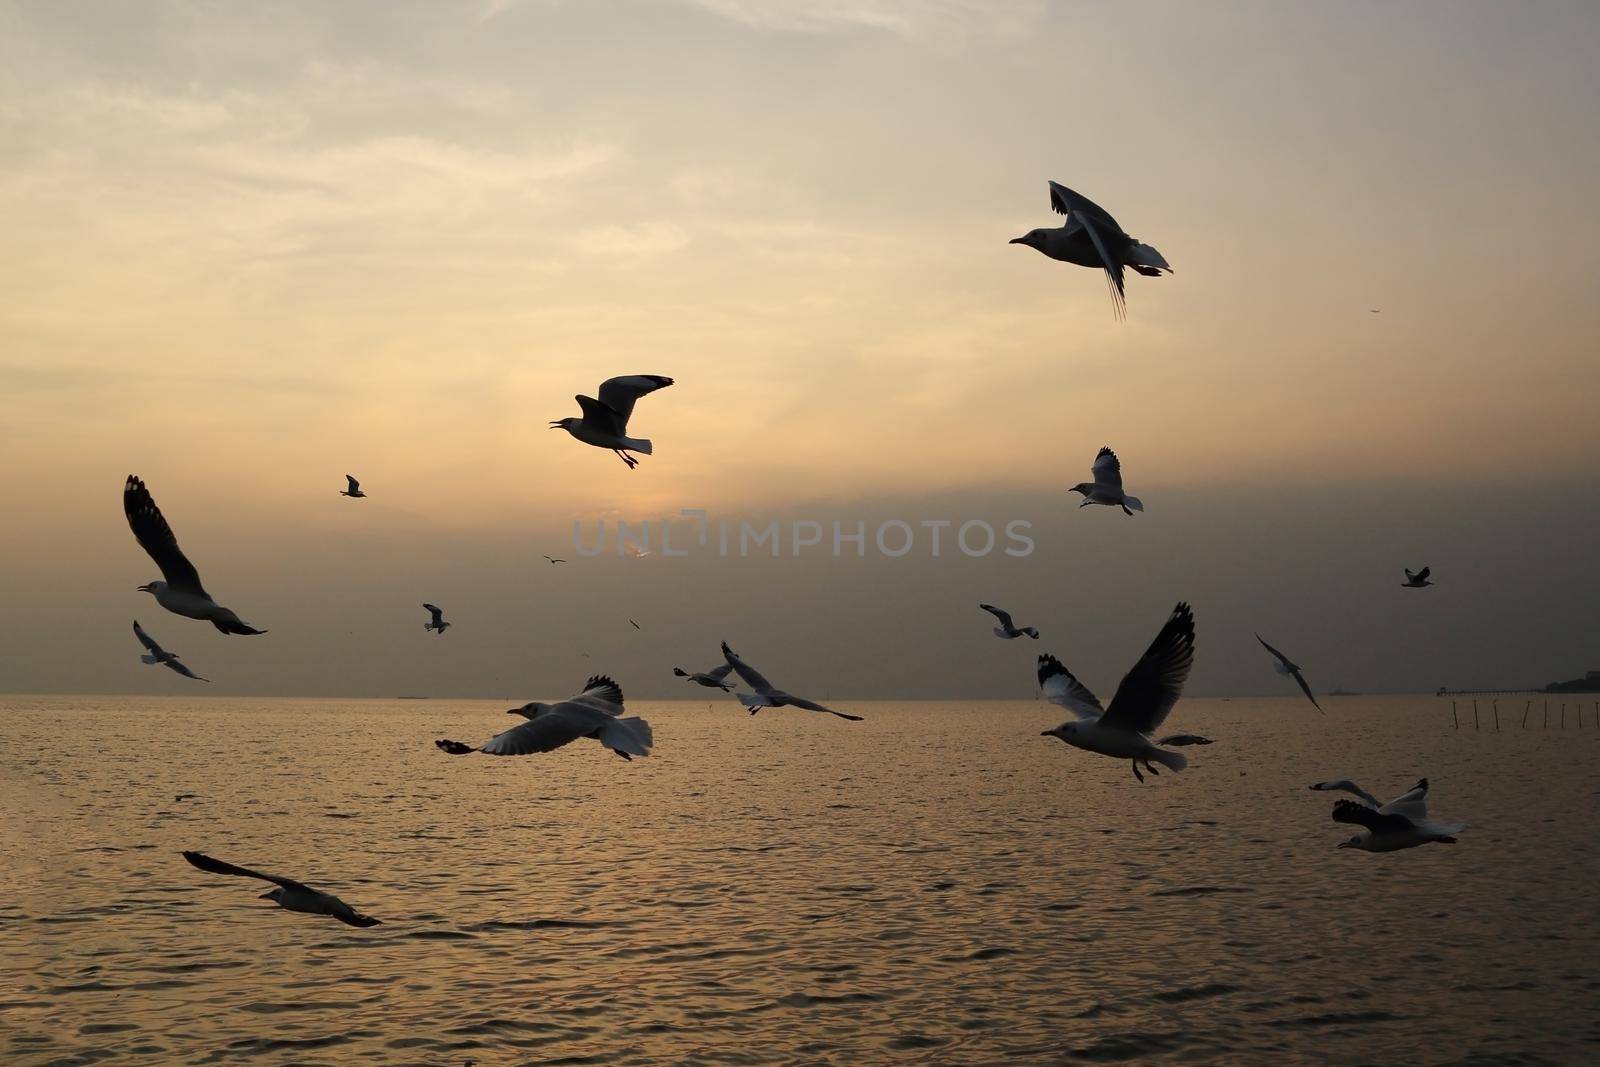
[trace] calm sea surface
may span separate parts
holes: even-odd
[[[501,702],[0,698],[0,1063],[26,1064],[1039,1063],[1600,1063],[1600,733],[1587,697],[1583,723],[1541,728],[1541,702],[1521,730],[1522,699],[1500,701],[1500,733],[1481,701],[1482,730],[1452,730],[1449,703],[1429,698],[1330,698],[1326,717],[1295,700],[1184,700],[1168,725],[1214,737],[1184,772],[1136,784],[1126,766],[1037,735],[1063,716],[1040,702],[840,703],[869,717],[859,725],[788,709],[747,716],[733,703],[629,702],[655,725],[658,755],[628,764],[586,741],[545,757],[448,757],[430,743],[439,736],[476,742],[511,724]],[[1333,799],[1305,785],[1346,774],[1386,798],[1427,774],[1433,815],[1470,824],[1458,843],[1378,856],[1334,848],[1351,830],[1328,821]],[[283,911],[255,897],[267,886],[190,869],[181,848],[304,879],[385,921],[369,931]]]

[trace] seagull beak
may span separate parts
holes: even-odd
[[[137,591],[143,591],[148,592],[152,590],[149,584],[145,584],[137,587]]]
[[[1026,237],[1017,237],[1019,238],[1014,238],[1007,242],[1010,244],[1026,244],[1027,242]]]
[[[1351,847],[1349,842],[1341,842],[1335,847],[1338,849],[1343,849]]]
[[[275,899],[273,895],[274,891],[269,891],[262,894],[257,899]]]
[[[1046,731],[1041,731],[1040,736],[1054,736],[1054,730],[1044,730]]]
[[[553,429],[562,428],[560,421],[551,421],[547,427]]]

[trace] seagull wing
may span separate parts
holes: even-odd
[[[169,586],[175,589],[198,594],[209,598],[202,585],[197,571],[180,549],[173,532],[142,481],[137,476],[129,475],[125,484],[123,500],[125,514],[136,540],[158,566]]]
[[[442,611],[439,607],[425,602],[422,606],[431,613],[432,619],[432,624],[436,627],[443,622]]]
[[[1294,671],[1299,670],[1283,653],[1264,641],[1258,633],[1256,635],[1258,642],[1273,656],[1281,663],[1286,670]]]
[[[1187,603],[1180,601],[1144,655],[1122,680],[1101,722],[1105,726],[1145,734],[1160,726],[1178,700],[1193,663],[1195,634],[1192,610]]]
[[[1009,613],[997,607],[987,604],[980,603],[978,606],[983,610],[994,615],[1001,625],[1001,627],[1009,631],[1014,629],[1012,618]]]
[[[1082,221],[1084,230],[1088,235],[1102,261],[1111,289],[1115,311],[1119,317],[1125,316],[1125,265],[1122,259],[1113,256],[1108,249],[1097,225],[1092,219],[1084,218]]]
[[[734,668],[732,662],[724,662],[724,663],[702,673],[705,678],[716,682],[721,683]]]
[[[613,409],[602,402],[584,395],[577,395],[575,399],[583,412],[582,423],[601,432],[618,436],[624,436],[626,419]]]
[[[1321,712],[1320,705],[1313,694],[1300,669],[1296,667],[1290,671],[1302,691],[1316,708]]]
[[[1052,210],[1068,218],[1070,222],[1081,222],[1092,218],[1118,231],[1123,229],[1109,213],[1089,199],[1058,183],[1050,180],[1049,185]]]
[[[1396,815],[1404,817],[1415,823],[1420,824],[1427,820],[1426,797],[1429,788],[1427,778],[1419,780],[1411,789],[1378,808],[1381,813],[1388,815]]]
[[[1343,791],[1359,797],[1374,809],[1380,805],[1376,798],[1349,779],[1339,779],[1319,782],[1312,784],[1309,788],[1313,790],[1326,791]]]
[[[1415,576],[1418,581],[1424,581],[1428,579],[1431,573],[1431,567],[1426,566]]]
[[[348,484],[348,492],[354,493],[360,491],[360,483],[354,476],[347,474],[346,476]]]
[[[804,698],[781,692],[774,692],[772,695],[782,700],[784,706],[790,706],[806,710],[827,713],[851,721],[863,721],[863,717],[838,711],[827,707]]]
[[[1376,833],[1403,831],[1413,828],[1415,824],[1412,820],[1402,815],[1384,812],[1366,805],[1346,800],[1340,800],[1335,805],[1331,816],[1333,821],[1360,825]]]
[[[566,745],[601,728],[607,717],[599,711],[569,701],[561,704],[511,729],[497,735],[480,747],[479,751],[492,755],[523,755],[547,752]]]
[[[577,705],[611,716],[621,715],[624,710],[624,697],[619,685],[607,675],[592,676],[586,681],[584,690],[569,700],[556,705],[557,709]]]
[[[176,659],[168,659],[164,661],[164,665],[170,669],[186,677],[204,682],[209,682],[209,679],[204,678],[196,674],[180,661]]]
[[[269,882],[291,890],[312,891],[302,883],[285,877],[259,872],[221,861],[195,851],[182,851],[182,856],[193,866],[203,871],[214,874],[247,877]]]
[[[1047,700],[1072,712],[1080,719],[1098,719],[1105,711],[1096,696],[1061,664],[1053,655],[1045,654],[1038,657],[1038,682]]]
[[[144,631],[136,619],[133,623],[133,629],[137,638],[143,646],[158,658],[163,657],[165,653],[161,646]]]
[[[1120,462],[1113,450],[1103,445],[1097,454],[1091,469],[1096,484],[1110,486],[1120,489],[1122,485]]]
[[[734,670],[743,681],[759,693],[767,694],[774,692],[772,685],[758,672],[749,666],[735,653],[730,649],[726,642],[722,642],[721,649],[729,666]]]
[[[599,401],[618,414],[622,429],[626,426],[638,398],[659,389],[673,385],[675,380],[666,376],[642,374],[615,377],[602,382],[599,391]]]

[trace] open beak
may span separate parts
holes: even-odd
[[[1335,847],[1338,849],[1343,849],[1351,847],[1349,842],[1341,842]]]
[[[151,588],[150,584],[145,584],[137,587],[137,591],[141,591],[150,592]]]
[[[562,428],[561,421],[551,421],[548,426],[548,428],[555,429]]]

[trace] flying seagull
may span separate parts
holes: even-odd
[[[340,491],[339,495],[342,495],[353,498],[363,498],[367,495],[361,490],[359,482],[353,475],[346,474],[348,489]]]
[[[209,621],[223,634],[259,635],[266,632],[247,625],[232,611],[216,603],[202,586],[197,570],[183,554],[170,527],[142,481],[137,476],[129,475],[123,493],[124,512],[135,538],[160,569],[165,580],[148,583],[137,588],[152,594],[163,609],[188,618]]]
[[[567,562],[565,559],[556,558],[545,555],[543,557],[553,565],[556,564],[563,564]]]
[[[1034,639],[1038,639],[1040,633],[1032,626],[1018,628],[1014,626],[1011,615],[1002,609],[988,604],[981,604],[977,605],[983,610],[994,615],[1001,625],[991,631],[998,637],[1009,640],[1025,635]]]
[[[1084,495],[1080,507],[1096,504],[1121,507],[1126,514],[1145,510],[1139,498],[1126,495],[1123,490],[1119,459],[1110,447],[1101,447],[1092,466],[1094,481],[1079,483],[1068,490]]]
[[[318,891],[302,883],[285,877],[258,872],[215,859],[198,852],[185,851],[181,854],[192,866],[209,873],[253,878],[273,883],[278,887],[261,895],[260,899],[270,899],[286,910],[317,915],[329,915],[348,925],[365,928],[381,924],[379,920],[359,913],[335,896]]]
[[[476,751],[491,755],[524,755],[551,751],[581,738],[593,738],[625,760],[649,755],[653,740],[652,727],[641,717],[622,718],[625,697],[616,682],[603,674],[588,679],[582,692],[567,700],[554,704],[531,702],[506,713],[524,716],[528,721],[495,736],[478,748],[449,740],[437,740],[435,745],[451,755],[465,755]]]
[[[141,655],[141,661],[147,664],[160,664],[184,676],[205,682],[210,681],[195,674],[185,665],[181,663],[178,654],[166,651],[142,629],[138,621],[133,620],[133,630],[138,640],[148,650],[148,654]]]
[[[686,672],[680,667],[673,667],[673,674],[678,677],[686,678],[695,683],[708,688],[717,688],[727,692],[732,692],[734,688],[725,681],[726,677],[734,669],[732,663],[725,663],[708,671],[700,672]]]
[[[635,558],[644,558],[653,555],[651,551],[639,547],[639,546],[631,544],[626,544],[627,551]]]
[[[425,603],[422,606],[431,613],[431,620],[424,624],[425,631],[434,631],[440,635],[453,624],[443,620],[442,609],[433,604]]]
[[[1155,743],[1159,745],[1180,747],[1197,745],[1202,746],[1213,744],[1212,740],[1200,735],[1191,733],[1178,733],[1161,738]]]
[[[1348,779],[1320,782],[1308,787],[1314,790],[1349,792],[1361,798],[1361,802],[1342,800],[1336,802],[1332,815],[1333,821],[1362,826],[1364,830],[1336,846],[1372,852],[1396,851],[1430,843],[1457,843],[1454,835],[1466,828],[1464,824],[1440,824],[1429,819],[1426,812],[1427,778],[1422,778],[1406,793],[1382,805],[1369,793]]]
[[[583,443],[613,450],[631,470],[639,461],[628,452],[637,452],[647,455],[653,454],[651,440],[627,437],[627,425],[637,398],[675,383],[672,378],[659,375],[628,375],[611,378],[601,383],[598,400],[582,395],[574,397],[584,413],[581,418],[568,418],[550,422],[550,429],[561,428]]]
[[[1149,735],[1164,722],[1180,695],[1194,658],[1194,619],[1189,605],[1179,602],[1146,653],[1124,677],[1108,707],[1103,710],[1097,698],[1051,654],[1038,657],[1038,681],[1047,699],[1071,711],[1078,718],[1041,733],[1087,751],[1132,760],[1134,777],[1143,782],[1139,764],[1156,775],[1152,760],[1178,772],[1188,766],[1185,756],[1159,748]]]
[[[635,621],[630,618],[628,620],[633,627],[637,630],[642,630],[642,627]]]
[[[1433,584],[1429,579],[1431,568],[1426,566],[1419,571],[1414,573],[1408,568],[1404,570],[1407,579],[1402,585],[1409,588],[1421,588]]]
[[[1320,706],[1303,676],[1302,669],[1291,661],[1281,652],[1266,642],[1256,633],[1258,642],[1276,659],[1275,668],[1279,674],[1293,677],[1306,696],[1320,712]]]
[[[851,721],[862,721],[863,717],[838,711],[774,688],[764,677],[744,662],[724,641],[720,646],[727,664],[748,685],[756,692],[752,694],[737,692],[736,696],[752,715],[764,707],[781,707],[786,706],[826,713]]]
[[[1081,195],[1051,180],[1049,185],[1052,210],[1066,217],[1062,227],[1034,229],[1008,243],[1026,245],[1053,259],[1081,266],[1104,269],[1111,292],[1115,314],[1119,319],[1125,317],[1125,268],[1131,268],[1141,275],[1156,277],[1163,271],[1172,272],[1169,264],[1155,249],[1137,241],[1126,233],[1109,213]]]

